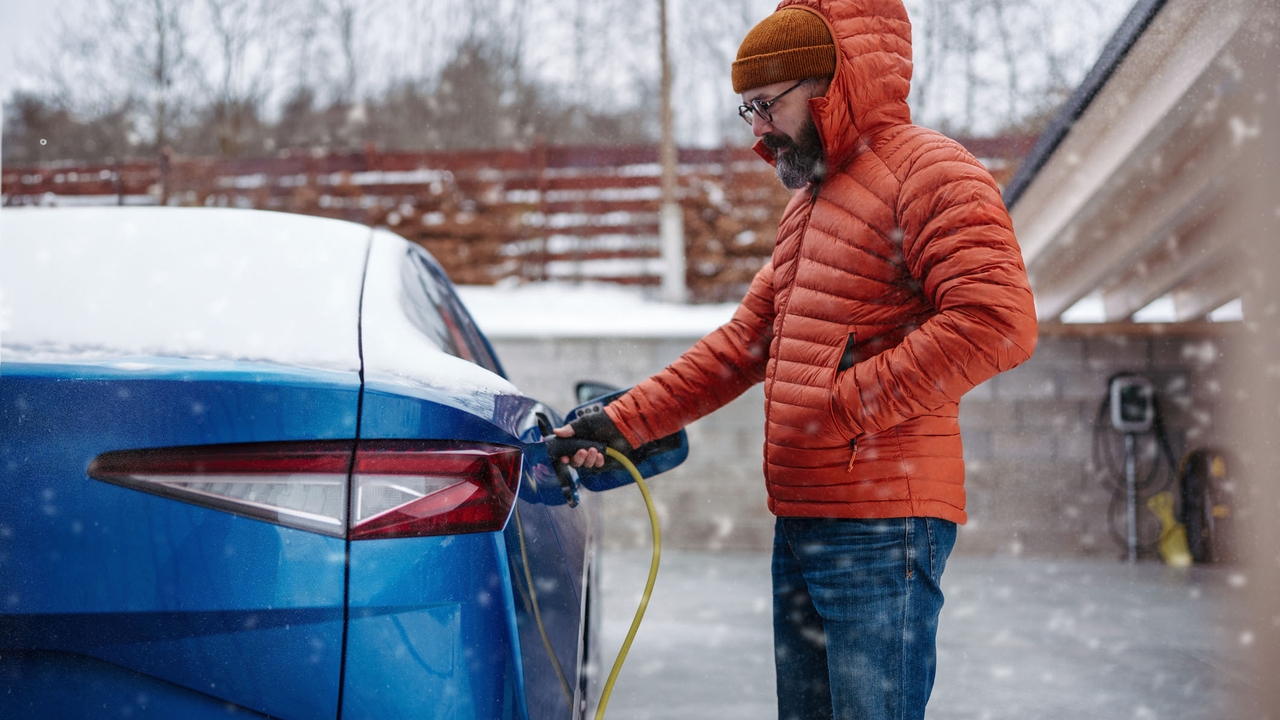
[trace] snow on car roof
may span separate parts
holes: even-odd
[[[401,385],[401,391],[416,387],[443,391],[457,401],[473,403],[466,408],[483,416],[493,414],[493,396],[518,393],[517,388],[505,379],[469,361],[446,353],[412,324],[402,310],[404,269],[409,260],[409,242],[383,229],[374,232],[364,290],[363,351],[366,379],[372,382],[391,382]]]
[[[265,361],[283,365],[349,371],[360,367],[357,342],[360,284],[371,230],[356,223],[243,209],[95,208],[5,210],[0,213],[0,357],[8,361],[64,362],[152,356]],[[457,290],[482,331],[493,338],[632,337],[701,337],[730,319],[736,304],[686,305],[658,302],[638,289],[598,283],[540,283],[491,287],[461,286]],[[452,383],[501,392],[493,378],[479,378],[472,372]]]
[[[0,213],[0,351],[6,361],[65,362],[121,357],[176,357],[257,361],[319,369],[353,371],[359,369],[358,319],[362,271],[371,230],[353,223],[281,213],[230,209],[110,207],[6,210]]]
[[[532,283],[523,285],[477,286],[459,286],[458,292],[481,330],[492,339],[594,337],[701,337],[728,321],[737,307],[736,303],[689,305],[662,302],[647,297],[642,290],[601,283]]]

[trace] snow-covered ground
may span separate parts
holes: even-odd
[[[491,338],[592,337],[701,337],[728,321],[737,305],[733,303],[705,305],[686,305],[667,303],[648,298],[643,290],[607,284],[530,283],[521,285],[489,286],[460,286],[457,291],[482,331]]]

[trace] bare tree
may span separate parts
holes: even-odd
[[[975,19],[971,0],[965,0],[963,11],[968,22],[951,24],[954,33],[947,35],[952,41],[949,46],[960,58],[963,69],[963,121],[962,128],[967,132],[971,132],[974,125],[975,115],[975,103],[979,80],[978,69],[976,64],[979,39],[974,23]],[[959,8],[951,6],[951,11]]]
[[[1019,115],[1018,109],[1020,96],[1019,77],[1019,57],[1012,38],[1013,29],[1010,27],[1009,16],[1006,9],[1011,0],[987,0],[994,17],[994,24],[1000,43],[1002,57],[1006,73],[1006,93],[1008,105],[1007,113],[1003,124],[1007,126],[1017,122]]]
[[[242,154],[286,146],[360,147],[370,141],[405,149],[473,142],[489,145],[523,145],[542,135],[548,142],[650,142],[658,138],[658,29],[653,5],[627,0],[192,0],[66,0],[63,22],[50,47],[30,55],[43,58],[40,113],[26,115],[68,128],[101,116],[128,139],[129,153],[159,153],[167,144],[184,153]],[[1107,0],[905,0],[914,26],[915,65],[911,103],[916,121],[954,133],[1034,132],[1085,73],[1125,9]],[[730,67],[745,33],[774,9],[777,0],[669,0],[675,129],[681,145],[752,141],[733,111],[739,101],[730,88]],[[59,145],[83,153],[85,144],[119,146],[100,138]],[[1068,22],[1077,32],[1060,32]]]
[[[70,159],[94,161],[120,160],[130,153],[129,136],[135,132],[132,121],[133,109],[129,103],[82,120],[59,102],[30,92],[17,91],[5,105],[4,136],[1,146],[3,163],[19,165]]]
[[[915,70],[911,100],[917,121],[952,132],[986,134],[1012,128],[1034,132],[1092,65],[1110,33],[1119,23],[1128,5],[1097,0],[906,0],[915,28]],[[1074,30],[1066,34],[1060,30],[1068,23]]]
[[[296,29],[292,38],[294,50],[291,63],[291,72],[294,95],[304,88],[310,90],[314,89],[320,71],[317,67],[317,58],[321,29],[318,11],[322,8],[321,0],[303,0],[298,9],[300,14],[292,24]]]
[[[190,52],[190,20],[187,4],[181,0],[82,0],[76,5],[67,7],[59,16],[55,44],[41,54],[46,64],[36,72],[49,86],[52,97],[69,112],[88,117],[117,113],[123,107],[146,108],[145,118],[138,129],[151,135],[147,144],[157,153],[169,142],[172,125],[187,100],[195,67]]]
[[[731,67],[742,39],[772,8],[759,0],[702,0],[692,7],[688,2],[675,5],[678,37],[673,45],[677,74],[677,96],[680,101],[680,128],[700,128],[704,139],[715,143],[734,142],[745,143],[754,140],[736,114],[737,98],[732,92]]]
[[[189,35],[186,17],[186,4],[180,0],[111,0],[112,26],[115,35],[120,38],[139,38],[133,43],[124,43],[118,50],[120,60],[139,78],[144,78],[148,105],[152,108],[152,118],[156,149],[163,153],[167,145],[171,115],[175,101],[174,92],[181,74],[190,70],[187,46]]]
[[[283,4],[269,0],[205,0],[213,51],[215,77],[206,80],[210,102],[207,108],[214,126],[220,155],[231,156],[239,154],[246,139],[246,131],[259,122],[262,107],[274,88],[275,74],[274,63],[283,40],[281,24]]]
[[[343,73],[339,93],[339,101],[350,104],[356,101],[357,83],[359,78],[357,57],[358,53],[358,6],[354,0],[334,0],[330,10],[343,64]]]
[[[915,39],[914,46],[915,69],[912,93],[915,102],[917,114],[923,116],[930,107],[931,93],[934,78],[938,75],[941,60],[943,56],[941,38],[945,36],[946,0],[923,0],[922,15],[923,32]]]

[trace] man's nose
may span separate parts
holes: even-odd
[[[763,136],[774,129],[772,123],[764,118],[761,113],[753,113],[752,125],[753,135],[758,138]]]

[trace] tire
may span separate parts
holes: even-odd
[[[1210,474],[1211,452],[1204,450],[1194,450],[1185,461],[1183,475],[1180,479],[1182,486],[1182,521],[1186,528],[1189,549],[1194,562],[1200,565],[1215,562],[1213,502],[1213,489]]]

